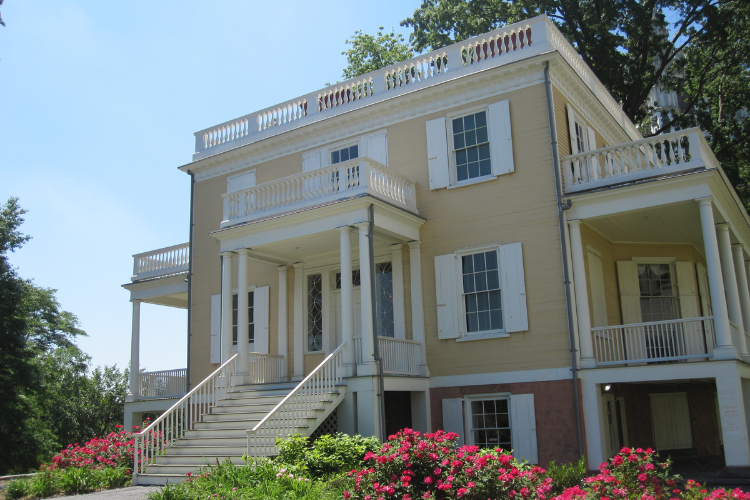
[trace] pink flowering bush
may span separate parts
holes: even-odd
[[[344,499],[370,500],[401,499],[406,500],[429,499],[471,499],[506,498],[512,500],[544,500],[548,498],[553,480],[544,477],[545,469],[518,462],[507,452],[500,448],[493,450],[481,449],[476,446],[454,447],[458,434],[440,431],[423,435],[410,429],[405,429],[390,437],[377,452],[368,452],[364,458],[366,467],[358,471],[353,469],[348,475],[356,480],[353,491],[344,491]]]

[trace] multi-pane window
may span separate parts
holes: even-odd
[[[638,263],[638,270],[642,322],[652,322],[679,319],[679,306],[676,288],[672,278],[672,264],[664,263],[658,264]]]
[[[482,111],[452,120],[453,148],[455,158],[457,182],[484,176],[491,175],[490,151],[487,124],[487,111]]]
[[[589,151],[589,148],[587,130],[576,120],[574,123],[576,136],[575,139],[577,144],[578,152],[580,153],[584,152]]]
[[[361,270],[357,269],[352,271],[352,285],[356,287],[356,286],[360,286],[360,271]],[[341,289],[341,272],[336,273],[336,289]]]
[[[355,144],[351,146],[339,149],[331,152],[331,165],[335,164],[348,161],[348,160],[356,158],[359,156],[358,151],[358,145]]]
[[[254,342],[254,294],[251,290],[248,294],[248,320],[249,326],[248,330],[249,334],[249,341],[250,343]],[[238,294],[233,294],[232,304],[233,304],[232,316],[233,334],[233,345],[237,346],[238,338],[238,331],[237,327],[238,323]]]
[[[497,399],[475,400],[470,401],[471,419],[470,432],[473,440],[473,444],[482,448],[498,448],[511,449],[511,427],[508,398],[501,398]]]
[[[386,337],[394,337],[394,321],[393,298],[393,275],[391,262],[375,264],[376,304],[376,312],[378,335]]]
[[[307,277],[308,292],[307,290],[307,302],[308,314],[307,319],[308,341],[308,352],[315,352],[322,351],[323,347],[323,313],[322,274],[312,274]]]
[[[462,256],[463,297],[464,297],[466,329],[467,333],[499,330],[503,329],[500,282],[498,264],[497,251],[493,250],[469,255]]]

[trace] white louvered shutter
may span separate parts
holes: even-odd
[[[366,139],[366,156],[386,166],[388,165],[387,142],[387,136],[385,131],[384,132],[369,136]]]
[[[461,447],[465,442],[465,436],[463,416],[463,400],[460,398],[442,399],[443,423],[443,430],[446,432],[454,432],[459,435],[458,444]]]
[[[253,308],[254,322],[254,344],[253,351],[261,353],[269,353],[269,286],[255,288],[253,296],[254,300]]]
[[[621,306],[622,318],[622,324],[634,324],[642,322],[642,318],[640,304],[640,293],[637,264],[631,261],[617,261],[618,282]]]
[[[444,118],[439,118],[426,122],[427,143],[429,178],[429,184],[431,190],[447,187],[450,181],[448,154],[448,146],[446,132],[446,122]]]
[[[492,104],[488,107],[490,150],[490,155],[493,175],[503,175],[514,171],[513,150],[512,143],[511,124],[508,99]]]
[[[216,295],[212,295],[211,300],[210,336],[210,363],[220,363],[221,357],[221,340],[221,294]]]
[[[510,401],[511,411],[511,437],[514,457],[526,460],[534,464],[538,463],[536,424],[534,401],[534,394],[521,394],[519,395],[511,395]]]
[[[701,310],[702,316],[712,316],[712,308],[710,298],[710,294],[707,270],[701,263],[697,263],[696,266],[697,279],[701,305]]]
[[[500,246],[501,291],[503,310],[503,321],[506,332],[519,332],[528,330],[528,321],[522,247],[521,242]]]
[[[690,262],[677,261],[676,264],[676,273],[679,296],[680,308],[682,318],[693,318],[701,316],[700,304],[698,298],[698,292],[694,264]]]
[[[575,119],[576,115],[571,106],[568,103],[567,108],[567,112],[569,127],[569,132],[571,151],[571,156],[579,153],[577,140],[577,136],[575,124]]]
[[[455,254],[435,256],[436,286],[437,312],[438,320],[438,339],[453,339],[459,337],[459,319],[458,321],[459,300],[458,289],[456,281],[457,277],[456,258]]]

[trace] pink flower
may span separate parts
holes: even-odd
[[[345,500],[349,500],[347,499],[351,498],[351,494],[350,492],[345,490],[343,493],[343,496]]]

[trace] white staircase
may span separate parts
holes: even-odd
[[[140,433],[135,434],[135,448],[140,451],[141,463],[134,463],[133,485],[158,485],[182,481],[188,472],[195,472],[201,467],[230,459],[235,465],[243,464],[242,455],[271,456],[277,454],[275,443],[277,437],[284,438],[296,433],[310,436],[343,399],[346,389],[341,376],[341,346],[300,383],[270,383],[250,385],[232,385],[236,381],[243,381],[246,377],[235,376],[236,356],[223,365]]]

